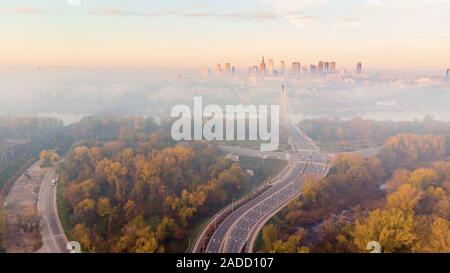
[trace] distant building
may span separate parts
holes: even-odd
[[[280,74],[283,75],[285,74],[286,66],[284,61],[282,60],[280,63]]]
[[[310,74],[312,75],[317,73],[318,71],[318,67],[315,65],[310,65]]]
[[[327,73],[329,72],[330,66],[329,62],[325,62],[324,65],[324,72]]]
[[[331,62],[330,65],[330,72],[332,73],[336,73],[336,62]]]
[[[225,69],[224,70],[226,71],[223,71],[227,74],[230,74],[231,70],[231,64],[229,63],[225,63]]]
[[[215,69],[217,77],[218,76],[220,76],[222,71],[221,72],[221,67],[220,63],[217,63]]]
[[[231,71],[232,75],[236,75],[236,68],[233,66],[231,69]]]
[[[318,65],[318,67],[319,73],[323,73],[324,71],[324,62],[322,61],[320,61]]]
[[[301,70],[301,63],[299,62],[293,62],[292,65],[291,71],[292,69],[292,75],[296,77],[300,76]]]
[[[259,73],[258,66],[253,66],[252,69],[252,73],[256,75]]]
[[[274,71],[274,60],[272,59],[268,59],[268,74],[272,76]]]
[[[285,66],[285,62],[282,60],[280,63],[280,73],[282,76],[285,75],[285,71],[286,67]]]
[[[447,68],[446,75],[447,81],[449,79],[450,75],[450,67],[448,70]]]
[[[356,68],[356,72],[357,74],[361,74],[362,72],[362,63],[360,62],[358,62]]]
[[[264,56],[262,56],[262,60],[260,64],[259,70],[261,74],[261,75],[265,75],[266,73],[266,64],[264,60]]]

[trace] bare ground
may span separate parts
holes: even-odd
[[[6,198],[7,205],[6,209],[7,227],[5,241],[6,252],[13,253],[26,253],[33,252],[40,248],[42,244],[40,233],[38,227],[30,231],[25,231],[19,226],[20,215],[23,215],[32,208],[37,209],[36,201],[38,203],[39,189],[43,178],[48,169],[49,168],[40,168],[40,161],[34,164],[21,176],[17,180]]]

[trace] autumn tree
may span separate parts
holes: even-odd
[[[278,231],[274,225],[272,224],[263,227],[262,232],[262,236],[264,243],[264,247],[267,253],[268,252],[272,252],[274,248],[274,245],[277,240],[278,236]]]
[[[126,225],[122,230],[122,234],[114,246],[112,250],[115,252],[142,252],[149,253],[160,252],[164,251],[163,246],[160,246],[158,241],[154,232],[151,231],[149,227],[145,224],[144,220],[140,215]]]
[[[231,201],[231,197],[237,194],[246,180],[246,175],[239,165],[224,159],[214,147],[199,142],[177,145],[171,141],[170,134],[164,128],[156,129],[154,124],[147,122],[141,118],[130,118],[118,119],[111,117],[103,118],[89,118],[72,127],[70,134],[82,138],[72,149],[60,170],[64,179],[63,200],[71,225],[77,227],[76,231],[80,238],[84,238],[85,244],[100,252],[162,252],[185,239],[194,226],[196,216],[211,212]]]
[[[419,252],[442,253],[450,253],[450,221],[446,219],[438,217],[434,217],[431,222],[431,223],[427,228],[425,235],[421,239],[413,248],[413,252]]]
[[[56,162],[59,158],[58,154],[53,150],[44,150],[42,151],[41,151],[39,156],[41,163],[41,167],[49,167],[55,162]]]
[[[95,252],[95,246],[92,237],[93,237],[91,233],[88,229],[85,224],[80,224],[80,223],[75,225],[72,229],[70,233],[72,238],[76,241],[80,243],[83,252]]]
[[[22,213],[18,215],[18,224],[21,228],[22,230],[26,232],[30,232],[38,228],[39,228],[40,217],[37,210],[36,206],[31,205],[26,207],[25,207]]]

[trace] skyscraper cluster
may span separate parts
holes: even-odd
[[[301,63],[299,62],[293,62],[292,65],[291,70],[291,74],[294,76],[300,76],[301,72]]]
[[[274,59],[268,59],[267,64],[265,61],[264,55],[259,65],[256,65],[248,68],[248,72],[250,75],[269,76],[284,76],[299,77],[302,75],[308,74],[308,70],[311,75],[315,75],[319,74],[322,75],[330,73],[337,73],[337,67],[336,62],[327,62],[321,61],[316,65],[310,65],[309,68],[306,65],[302,66],[302,63],[299,61],[292,62],[290,69],[290,73],[287,74],[285,61],[281,59],[279,70],[276,69]]]
[[[362,72],[362,63],[360,62],[358,62],[356,66],[356,72],[357,74],[361,74]]]
[[[316,64],[304,65],[299,61],[295,61],[291,63],[290,71],[286,71],[286,64],[284,60],[280,61],[278,70],[274,60],[271,58],[266,60],[263,55],[259,64],[248,67],[248,75],[267,77],[286,76],[298,78],[309,73],[309,75],[316,75],[323,76],[329,74],[338,73],[336,61],[320,61]],[[215,72],[217,76],[226,75],[235,75],[237,72],[236,68],[229,63],[225,63],[223,67],[220,63],[217,63],[215,67]],[[362,74],[362,63],[358,62],[356,65],[356,74]],[[202,68],[201,75],[209,75],[209,70],[203,69]],[[447,69],[447,78],[449,73]]]
[[[217,63],[215,67],[215,71],[217,76],[226,75],[235,75],[236,73],[236,68],[229,63],[225,63],[223,68],[220,63]]]

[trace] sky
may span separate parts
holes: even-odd
[[[450,0],[220,0],[203,1],[175,0],[167,1],[141,0],[0,0],[0,66],[65,66],[136,67],[214,67],[215,63],[229,62],[238,67],[246,67],[257,64],[263,56],[275,59],[276,64],[283,59],[288,63],[298,60],[304,64],[316,63],[320,60],[337,62],[338,68],[354,68],[356,62],[363,62],[365,68],[377,70],[443,70],[450,66]]]

